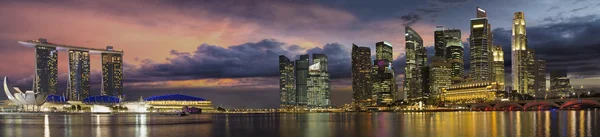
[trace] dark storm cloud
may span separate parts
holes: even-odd
[[[527,27],[528,47],[535,50],[536,56],[541,59],[546,60],[548,71],[564,68],[568,68],[569,74],[579,78],[594,77],[600,76],[600,63],[600,57],[600,41],[598,32],[600,31],[600,18],[595,15],[579,17],[574,17],[564,20],[557,20],[557,22],[537,26]],[[510,59],[511,31],[510,29],[498,28],[493,31],[495,43],[502,45],[505,52],[505,61],[508,69],[510,66]]]
[[[191,53],[175,51],[171,51],[172,58],[168,59],[167,63],[156,63],[150,60],[145,60],[139,69],[125,69],[130,78],[125,81],[136,82],[172,80],[182,80],[212,78],[238,78],[261,77],[273,77],[278,76],[278,55],[285,55],[292,60],[296,59],[298,55],[303,54],[323,53],[327,55],[328,59],[328,66],[332,79],[342,78],[346,78],[350,77],[350,55],[349,50],[342,45],[337,43],[326,44],[323,48],[318,47],[306,50],[296,45],[288,45],[273,39],[266,39],[256,43],[247,43],[226,48],[213,45],[203,44],[197,47],[196,51]]]

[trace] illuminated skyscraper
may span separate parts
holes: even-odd
[[[296,105],[302,106],[306,106],[308,102],[307,98],[308,90],[307,84],[309,72],[308,73],[309,65],[309,55],[300,55],[299,59],[295,61],[296,85]]]
[[[101,54],[102,62],[102,84],[101,95],[105,95],[119,97],[123,98],[123,91],[122,93],[123,87],[123,54],[115,53],[103,53]],[[107,51],[114,51],[112,46],[107,46]]]
[[[372,88],[371,74],[372,72],[371,55],[371,51],[369,47],[359,47],[353,44],[352,51],[352,80],[353,100],[355,105],[363,106],[368,104],[370,99],[372,96],[371,88]]]
[[[470,79],[474,81],[488,81],[493,80],[492,69],[492,61],[491,44],[490,46],[491,40],[490,29],[487,17],[485,12],[486,11],[480,8],[477,8],[477,18],[471,19],[471,23],[470,30],[471,28],[470,43],[470,61],[471,59],[470,66]]]
[[[36,57],[36,61],[35,68],[36,68],[33,86],[33,91],[37,93],[56,94],[57,90],[56,83],[57,85],[58,69],[58,53],[56,47],[40,45],[35,46]],[[39,39],[39,43],[47,43],[46,39]]]
[[[536,59],[535,62],[535,73],[534,71],[535,78],[534,83],[534,87],[536,94],[536,98],[542,98],[546,97],[547,94],[546,89],[546,80],[547,82],[546,75],[546,64],[545,60]]]
[[[451,72],[450,74],[452,83],[458,83],[463,82],[464,60],[464,49],[463,44],[461,38],[461,33],[459,29],[451,29],[445,31],[445,43],[443,44],[446,44],[445,49],[445,58],[447,61],[451,66]]]
[[[448,55],[446,55],[448,46],[448,42],[453,40],[456,39],[458,39],[460,43],[461,41],[461,33],[460,29],[444,29],[443,26],[437,26],[435,33],[434,31],[435,47],[435,57],[444,58],[448,57]]]
[[[426,50],[423,46],[423,41],[419,34],[411,28],[407,26],[405,27],[406,55],[405,77],[404,84],[404,90],[407,98],[417,98],[423,96],[423,89],[424,83],[423,85],[424,71],[426,66],[427,60]],[[424,84],[427,85],[427,83]]]
[[[519,93],[524,93],[533,95],[534,91],[528,91],[533,87],[529,87],[533,82],[529,77],[528,66],[527,66],[530,59],[528,59],[527,41],[526,30],[526,26],[523,12],[516,12],[514,15],[512,31],[512,47],[511,45],[512,50],[511,54],[512,58],[512,74],[513,88]]]
[[[88,51],[74,50],[68,50],[69,60],[69,80],[67,90],[67,95],[69,100],[80,101],[90,95],[90,56]]]
[[[501,88],[504,89],[505,84],[504,69],[504,53],[501,46],[497,45],[498,46],[494,46],[492,50],[493,56],[493,72],[495,80]]]
[[[429,71],[430,77],[429,75],[430,80],[429,84],[430,86],[431,96],[437,96],[441,95],[442,91],[443,88],[447,88],[452,84],[451,79],[451,70],[452,72],[451,64],[446,61],[445,59],[437,57],[434,57],[431,64],[429,68],[431,70]]]
[[[296,95],[296,91],[294,87],[295,86],[294,71],[294,62],[289,60],[290,59],[283,55],[279,55],[279,61],[280,91],[280,106],[281,108],[292,107],[295,105]]]
[[[398,98],[397,89],[397,84],[396,86],[394,71],[392,63],[393,59],[392,52],[392,45],[386,42],[377,42],[376,45],[376,55],[378,57],[374,61],[371,80],[372,80],[372,100],[376,101],[378,105],[379,104],[387,104],[391,103]]]
[[[313,54],[313,64],[309,66],[309,75],[307,84],[308,86],[308,92],[307,96],[308,102],[308,106],[312,108],[325,108],[331,106],[330,95],[330,76],[327,67],[327,56],[324,54]]]

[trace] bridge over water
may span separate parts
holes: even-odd
[[[600,107],[600,98],[566,98],[564,99],[556,99],[534,100],[507,101],[489,102],[482,103],[460,104],[455,104],[450,106],[457,106],[470,108],[472,110],[535,110],[555,108],[556,109],[573,109],[587,107]]]

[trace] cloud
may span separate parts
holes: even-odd
[[[546,11],[548,12],[553,10],[557,10],[561,8],[558,6],[553,6],[551,7]]]
[[[417,21],[421,20],[421,19],[420,15],[419,15],[415,13],[409,13],[409,14],[401,16],[400,19],[405,22],[402,24],[405,26],[410,26],[417,22]]]
[[[575,12],[579,11],[584,10],[590,7],[589,4],[588,6],[577,8],[571,10],[571,12]]]

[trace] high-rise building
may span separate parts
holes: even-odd
[[[570,84],[570,80],[567,76],[567,70],[555,70],[550,73],[550,92],[552,93],[551,96],[562,96],[564,97],[570,95],[571,86]]]
[[[56,94],[57,90],[56,83],[57,85],[58,69],[58,53],[55,47],[40,45],[35,46],[36,57],[36,61],[35,68],[36,68],[33,86],[33,91],[37,93]],[[48,42],[44,39],[40,39],[39,42],[42,43]]]
[[[521,94],[528,94],[532,96],[535,96],[536,91],[535,84],[536,84],[537,70],[536,66],[537,60],[535,57],[535,51],[532,49],[526,49],[526,51],[525,62],[523,66],[525,66],[525,80],[523,81],[527,81],[527,83],[525,83],[526,87],[527,87],[525,91],[528,91]]]
[[[392,63],[393,59],[392,49],[392,45],[386,42],[377,42],[376,45],[376,60],[374,60],[371,79],[372,81],[372,100],[376,101],[377,104],[387,104],[391,103],[398,98],[397,87],[395,80],[394,73],[395,73],[393,67]]]
[[[307,96],[308,92],[307,81],[308,83],[309,55],[300,55],[299,59],[295,61],[296,85],[296,105],[301,106],[306,106],[308,103]]]
[[[105,95],[119,97],[123,98],[123,91],[122,93],[123,87],[123,54],[111,53],[103,53],[101,54],[102,62],[102,73],[103,75],[102,80],[102,84],[101,95]],[[113,51],[113,50],[112,46],[108,46],[106,50],[109,51]]]
[[[67,95],[69,100],[80,101],[85,98],[89,96],[90,88],[90,56],[88,51],[74,50],[68,50],[69,60],[69,80],[67,90]]]
[[[437,97],[441,95],[442,91],[442,89],[447,88],[452,84],[451,77],[452,68],[450,67],[452,66],[449,62],[442,58],[436,57],[432,58],[432,62],[429,67],[430,71],[429,72],[429,78],[430,92],[431,96],[435,96]]]
[[[526,26],[523,12],[516,12],[514,15],[512,31],[512,44],[511,48],[512,48],[511,52],[512,60],[512,74],[513,88],[519,93],[531,94],[532,96],[534,91],[528,91],[533,87],[528,87],[534,83],[531,80],[528,72],[530,67],[528,65],[533,59],[527,57],[531,56],[527,53],[531,52],[527,50],[527,45]]]
[[[444,35],[444,27],[442,26],[437,26],[435,31],[434,32],[434,42],[435,40],[434,47],[435,51],[434,55],[435,57],[439,57],[441,58],[445,57],[445,52],[447,39],[446,38]]]
[[[406,55],[405,77],[404,84],[404,90],[407,98],[418,98],[423,96],[423,89],[424,85],[423,82],[424,72],[427,61],[426,49],[423,46],[423,41],[419,34],[411,28],[407,26],[405,27]]]
[[[371,51],[369,47],[359,47],[353,44],[352,51],[352,79],[353,101],[355,105],[363,106],[369,104],[369,100],[371,99],[372,95],[371,89],[372,87],[371,75],[372,71],[371,56]]]
[[[470,73],[470,79],[474,81],[489,81],[493,80],[492,69],[492,63],[491,42],[491,38],[490,25],[487,18],[485,10],[478,7],[477,10],[477,18],[471,19],[471,24],[470,28],[471,32],[470,39]]]
[[[295,78],[294,69],[294,62],[289,60],[290,59],[283,55],[279,55],[279,60],[280,92],[280,107],[283,108],[294,107],[296,98],[295,81],[294,76]]]
[[[464,67],[464,49],[461,38],[460,37],[460,30],[456,29],[456,30],[449,31],[453,33],[444,33],[446,34],[446,39],[445,58],[451,66],[451,75],[450,73],[452,83],[459,83],[464,81],[462,77],[463,77]]]
[[[493,56],[493,73],[495,80],[498,84],[497,85],[504,89],[505,84],[504,69],[504,53],[501,46],[497,45],[495,46],[494,46],[492,50]]]
[[[308,106],[312,108],[325,108],[331,106],[330,97],[330,76],[327,67],[327,56],[324,54],[313,54],[313,64],[309,66],[309,75],[307,84],[308,90],[307,98],[308,100]]]
[[[547,97],[546,82],[546,64],[545,60],[536,59],[535,64],[535,70],[534,74],[535,76],[534,85],[536,98],[543,98]]]

